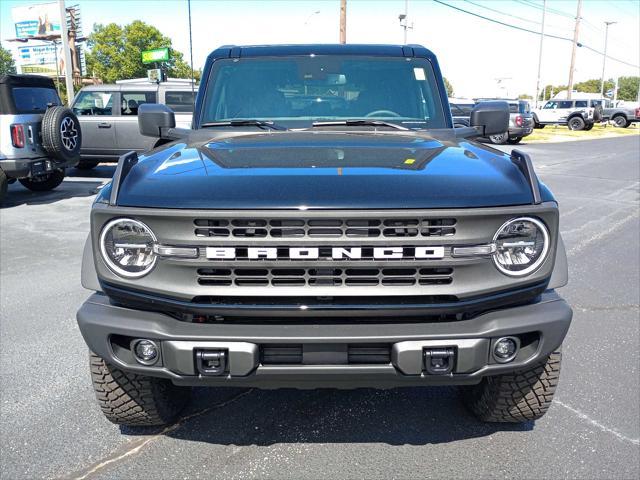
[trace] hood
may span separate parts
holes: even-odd
[[[174,143],[141,158],[122,183],[117,205],[143,207],[205,209],[348,209],[459,208],[518,205],[532,203],[531,190],[523,175],[505,154],[474,142],[460,141],[449,134],[440,139],[413,134],[362,132],[293,132],[251,134],[196,142]],[[547,189],[541,186],[543,200],[553,199]]]

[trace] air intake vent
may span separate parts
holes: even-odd
[[[261,349],[261,362],[263,365],[288,364],[302,364],[303,358],[302,344],[298,344],[292,345],[288,344],[286,345],[263,345]]]
[[[391,363],[390,345],[388,344],[350,344],[348,347],[348,364],[387,364]]]
[[[205,237],[266,238],[351,238],[400,237],[404,238],[450,236],[455,234],[456,218],[383,218],[327,219],[308,219],[300,218],[270,219],[255,218],[251,219],[194,219],[196,237]]]
[[[447,267],[436,267],[412,268],[400,267],[378,268],[374,267],[360,268],[343,268],[320,267],[316,268],[201,268],[197,270],[199,284],[205,286],[229,286],[233,285],[245,287],[258,286],[347,286],[383,286],[444,285],[452,283],[453,268]]]

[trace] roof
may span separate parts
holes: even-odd
[[[371,44],[300,44],[298,45],[250,45],[246,46],[228,45],[222,46],[212,52],[208,57],[223,58],[255,57],[266,56],[319,55],[355,55],[434,58],[434,54],[421,45],[393,45]]]
[[[55,88],[55,85],[52,79],[48,77],[37,75],[8,74],[0,76],[0,84],[5,84],[9,86],[27,86],[36,87]]]

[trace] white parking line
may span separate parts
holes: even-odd
[[[582,241],[570,249],[566,254],[571,255],[578,253],[583,249],[589,245],[611,234],[629,221],[633,219],[638,217],[638,212],[634,210],[634,212],[615,223],[611,224],[611,226],[605,230],[601,230],[596,234]]]
[[[592,425],[605,432],[609,433],[613,435],[620,440],[631,443],[635,445],[640,445],[640,439],[636,439],[628,437],[617,431],[602,424],[591,418],[584,413],[554,398],[553,403],[559,405],[577,415],[581,419],[586,421]]]

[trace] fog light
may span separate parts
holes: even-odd
[[[140,363],[146,365],[153,365],[158,360],[159,352],[158,347],[154,341],[143,339],[134,341],[133,349],[136,360]]]
[[[493,355],[496,361],[500,363],[506,363],[512,361],[515,357],[517,353],[518,348],[518,344],[515,338],[509,337],[505,337],[499,339],[495,342],[493,351]]]

